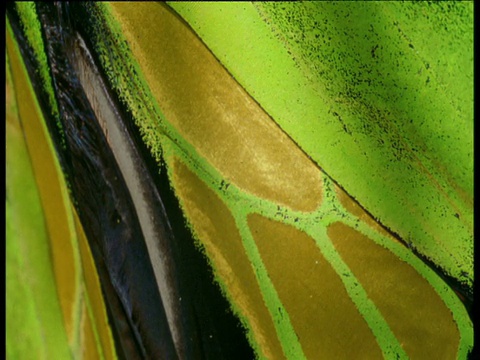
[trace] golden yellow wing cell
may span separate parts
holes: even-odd
[[[114,15],[121,25],[123,33],[164,116],[197,151],[222,173],[227,180],[253,194],[280,203],[299,211],[313,211],[319,206],[321,199],[321,179],[319,170],[298,147],[280,129],[224,68],[192,31],[166,7],[155,3],[112,3],[111,7]]]
[[[324,257],[312,238],[303,232],[291,226],[269,219],[257,214],[249,214],[248,223],[270,278],[287,312],[307,358],[312,359],[323,358],[327,359],[354,358],[382,359],[382,353],[372,332],[349,297],[340,278],[330,264]]]
[[[450,311],[442,300],[432,287],[415,269],[389,251],[356,230],[340,222],[335,222],[328,227],[328,234],[335,247],[385,319],[408,355],[413,359],[456,359],[459,343],[459,332]]]
[[[229,210],[216,194],[179,160],[175,159],[172,163],[173,167],[173,182],[186,214],[197,237],[200,241],[208,256],[214,269],[226,288],[228,297],[233,301],[240,313],[240,317],[246,322],[265,357],[272,359],[285,359],[284,355],[275,330],[271,316],[265,304],[251,264],[247,256],[238,230],[233,217]]]

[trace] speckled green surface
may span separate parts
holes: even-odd
[[[473,2],[413,3],[387,2],[317,2],[259,3],[174,3],[170,4],[191,26],[232,74],[304,151],[381,222],[456,279],[471,287],[473,279]]]
[[[106,3],[100,3],[89,7],[92,17],[103,20],[94,22],[95,27],[90,40],[95,44],[98,55],[101,60],[104,71],[112,88],[126,105],[134,118],[144,141],[151,151],[153,156],[160,162],[161,157],[160,134],[167,130],[160,125],[162,121],[158,115],[158,106],[153,100],[144,78],[140,76],[141,72],[137,62],[132,59],[128,44],[121,35],[121,28],[112,15],[110,5]]]
[[[50,107],[52,111],[52,115],[57,119],[59,115],[59,112],[53,89],[52,80],[50,74],[41,33],[41,28],[34,2],[16,2],[16,6],[23,28],[27,41],[34,51],[39,68],[38,70],[43,82],[43,88],[47,94]],[[57,126],[61,127],[60,122],[57,120]]]
[[[303,358],[301,346],[292,329],[292,325],[261,260],[247,221],[247,214],[256,213],[292,226],[310,235],[341,278],[349,295],[372,330],[385,357],[390,358],[395,355],[406,359],[406,354],[381,313],[328,239],[326,229],[330,224],[339,221],[357,230],[376,243],[392,252],[399,260],[408,264],[427,281],[451,311],[460,333],[458,358],[465,358],[472,345],[473,337],[471,320],[457,296],[441,279],[408,249],[374,230],[342,207],[335,195],[330,175],[356,197],[372,201],[375,206],[371,212],[396,231],[395,226],[405,226],[408,235],[415,230],[421,235],[404,237],[420,250],[424,250],[437,263],[467,282],[471,272],[471,230],[467,224],[455,226],[459,220],[439,224],[434,211],[453,211],[451,206],[461,206],[461,201],[450,187],[437,188],[444,169],[425,162],[429,159],[440,161],[432,146],[439,146],[430,136],[421,139],[422,122],[430,113],[418,114],[400,101],[405,98],[408,104],[420,95],[400,92],[390,101],[395,91],[383,99],[365,90],[355,99],[351,96],[360,85],[345,81],[343,71],[358,69],[361,57],[376,59],[378,48],[359,55],[353,46],[343,45],[344,56],[350,53],[349,62],[341,66],[335,60],[322,75],[333,78],[325,82],[306,64],[309,54],[300,49],[286,50],[262,20],[268,15],[274,17],[275,8],[257,8],[245,3],[228,6],[212,4],[174,4],[175,8],[197,16],[205,23],[214,24],[209,33],[226,46],[220,50],[212,46],[213,50],[222,61],[226,59],[249,71],[244,74],[227,66],[234,75],[281,125],[303,147],[318,164],[320,155],[340,167],[324,176],[324,200],[320,208],[311,213],[299,212],[247,193],[233,184],[225,181],[220,173],[187,142],[162,114],[161,105],[156,103],[142,75],[141,66],[133,57],[107,4],[100,4],[98,16],[106,18],[112,32],[105,38],[96,38],[97,45],[112,86],[131,109],[148,145],[157,156],[164,150],[169,171],[172,156],[179,158],[220,197],[232,212],[258,279],[266,304],[275,320],[276,329],[285,354],[291,358]],[[226,41],[225,32],[218,29],[226,24],[266,36],[259,41],[238,30],[235,41]],[[431,248],[432,237],[440,225],[444,231],[457,231],[453,249],[441,239]],[[262,41],[266,50],[257,54],[253,52],[232,53],[242,42],[252,47]],[[407,71],[396,80],[377,75],[370,82],[420,81]],[[457,132],[470,145],[468,117]],[[365,36],[361,28],[348,31],[354,38],[348,44],[354,44],[357,36]],[[312,14],[333,17],[332,13],[308,10],[304,24]],[[416,115],[412,126],[405,125],[404,117],[411,112]],[[431,131],[442,133],[438,122],[428,124]],[[465,181],[457,181],[469,192],[468,170]],[[297,52],[303,60],[295,62],[288,56]],[[296,13],[303,13],[293,4],[283,4]],[[467,275],[456,273],[455,260]],[[457,155],[466,152],[468,168],[468,151],[460,146]],[[224,288],[227,296],[234,305],[236,299]],[[422,155],[414,155],[414,146],[419,146]],[[435,93],[427,93],[425,98],[434,101]],[[345,43],[345,39],[336,31],[337,41]],[[256,87],[248,88],[245,78],[252,81]],[[374,15],[364,9],[362,19]],[[380,74],[391,66],[377,66]],[[433,214],[425,213],[433,203],[435,207]],[[269,109],[262,101],[263,97],[271,101]],[[246,61],[243,55],[255,57],[255,61]],[[276,26],[277,35],[282,24],[280,18]],[[349,184],[359,191],[360,195],[348,188]],[[463,214],[471,220],[471,211]],[[443,101],[438,106],[447,106],[449,102]],[[277,81],[278,88],[273,86],[271,80]],[[432,105],[427,108],[433,111],[437,108]],[[403,139],[408,136],[413,137],[407,142]],[[243,319],[244,324],[248,327],[248,319]],[[452,198],[443,196],[448,191]],[[391,143],[398,147],[392,151]],[[340,89],[346,86],[345,95]],[[255,349],[260,356],[262,349]],[[321,6],[309,3],[305,6]],[[200,31],[202,39],[209,43]],[[392,219],[393,225],[385,220]]]

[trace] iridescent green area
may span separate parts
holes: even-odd
[[[379,220],[456,279],[471,287],[473,276],[473,2],[337,2],[179,3],[171,2],[170,6],[183,17],[230,72],[307,154]]]
[[[236,262],[221,261],[223,252],[226,259],[231,243],[227,234],[224,241],[211,242],[212,236],[222,236],[221,226],[215,223],[227,217],[219,211],[220,205],[209,205],[208,199],[217,204],[220,199],[233,217],[262,294],[264,302],[273,319],[277,337],[287,358],[303,358],[310,355],[314,348],[311,338],[297,338],[296,327],[305,325],[295,320],[299,314],[281,294],[272,277],[283,271],[274,265],[267,268],[248,220],[250,216],[256,214],[294,229],[301,240],[310,239],[332,267],[346,290],[345,299],[352,302],[374,335],[381,354],[387,358],[397,355],[402,359],[411,355],[411,349],[405,348],[400,335],[396,334],[388,319],[388,310],[379,307],[370,299],[369,292],[331,241],[327,232],[330,225],[339,222],[357,231],[379,247],[379,254],[385,251],[396,261],[407,264],[413,275],[433,292],[435,299],[448,308],[446,319],[452,335],[446,341],[437,333],[433,335],[432,341],[439,344],[445,343],[461,358],[465,357],[472,345],[472,324],[462,304],[453,291],[430,269],[407,248],[346,210],[338,199],[332,179],[318,168],[322,184],[322,201],[320,207],[310,212],[298,211],[260,194],[253,194],[225,175],[225,171],[219,168],[203,150],[186,134],[181,121],[190,124],[191,119],[170,118],[164,110],[176,105],[167,94],[159,93],[156,85],[145,80],[153,68],[152,58],[161,63],[172,55],[165,52],[174,50],[164,47],[155,48],[151,43],[155,43],[158,32],[152,30],[146,42],[143,36],[138,41],[136,37],[142,19],[156,19],[151,24],[153,30],[160,20],[167,21],[167,15],[160,4],[146,4],[129,9],[127,4],[111,5],[103,4],[94,10],[101,20],[97,24],[109,24],[103,28],[106,38],[97,38],[96,46],[112,86],[134,114],[137,122],[154,152],[163,154],[173,186],[184,208],[187,220],[209,258],[225,294],[248,331],[248,335],[259,357],[267,357],[263,344],[256,334],[254,320],[242,304],[242,299],[226,270]],[[229,149],[221,148],[216,151],[230,151],[231,163],[235,164],[238,157],[236,151],[242,151],[242,146],[253,146],[246,132],[244,143]],[[193,104],[196,100],[194,96],[203,96],[202,91],[197,94],[190,87],[197,85],[192,81],[185,84],[168,84],[172,87],[189,86],[185,91]],[[210,74],[210,66],[202,67],[206,62],[199,56],[195,67],[190,68],[192,78],[198,76],[194,71]],[[211,122],[196,122],[191,125],[206,126],[215,134],[218,130],[214,115]],[[401,298],[385,297],[390,307],[404,307]],[[417,313],[411,302],[406,308],[405,318],[414,313],[423,320],[424,313]],[[213,107],[208,101],[197,111],[207,116]],[[416,324],[418,331],[427,331],[431,323],[419,320]],[[204,197],[204,202],[192,199],[195,195],[194,188],[200,193],[215,193]],[[213,77],[212,88],[222,87],[222,79]],[[167,66],[184,65],[181,55],[177,55],[175,63]],[[414,292],[413,296],[421,303],[422,292]],[[192,181],[181,177],[187,173],[187,178],[197,178],[202,181]],[[339,320],[348,321],[338,309]],[[228,113],[228,106],[226,113],[234,120],[236,112]],[[177,33],[175,42],[185,40]],[[277,241],[274,236],[267,235],[268,241]],[[230,97],[236,97],[242,91],[234,91]],[[317,145],[322,145],[323,137],[318,137]],[[308,299],[304,299],[304,307],[309,308]],[[295,287],[291,287],[287,293],[295,293]],[[212,141],[207,146],[214,148],[216,143]],[[334,296],[323,301],[336,301]],[[178,171],[183,165],[188,171]],[[291,248],[292,257],[297,249]],[[192,41],[192,48],[199,46]],[[423,351],[417,347],[413,352]]]

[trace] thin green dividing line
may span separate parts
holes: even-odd
[[[307,234],[314,238],[319,249],[338,275],[343,283],[348,294],[374,335],[381,350],[385,358],[391,358],[392,355],[396,355],[398,359],[408,359],[407,355],[404,351],[385,320],[373,302],[369,299],[367,294],[363,287],[336,251],[332,243],[328,241],[328,237],[324,227],[321,225],[316,228],[312,227],[307,228]]]
[[[323,180],[325,196],[327,201],[323,202],[321,208],[324,214],[328,214],[324,224],[308,224],[304,227],[304,231],[314,239],[318,247],[324,256],[334,269],[339,276],[349,296],[373,333],[382,352],[385,357],[390,358],[393,354],[399,359],[408,359],[408,357],[386,321],[373,302],[369,298],[361,283],[355,276],[349,267],[343,260],[329,239],[326,230],[328,223],[335,221],[339,221],[345,224],[345,220],[353,217],[347,212],[341,213],[342,208],[337,199],[333,187],[333,183],[326,175]]]
[[[250,261],[253,266],[264,301],[272,317],[276,331],[280,341],[284,353],[288,359],[306,359],[299,341],[287,312],[283,305],[269,276],[252,235],[247,222],[247,216],[249,212],[243,207],[234,205],[230,208],[233,214],[243,242],[244,248]]]

